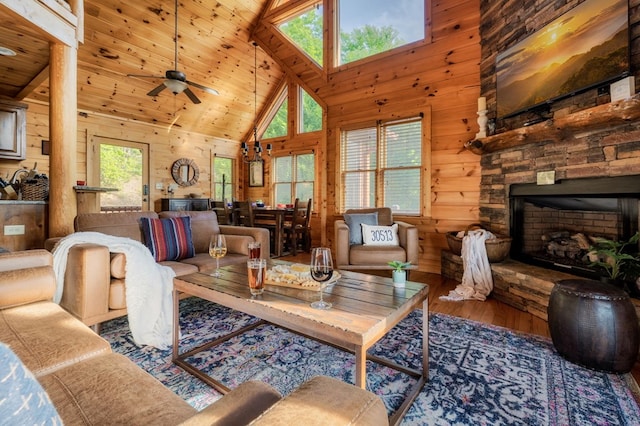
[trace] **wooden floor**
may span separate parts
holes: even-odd
[[[519,310],[489,297],[486,301],[468,301],[458,302],[440,301],[439,296],[447,294],[457,286],[457,282],[435,274],[416,271],[411,271],[408,280],[430,284],[429,301],[430,312],[436,312],[495,325],[526,333],[550,337],[547,322],[531,314]],[[309,253],[300,253],[296,256],[286,256],[279,259],[295,262],[309,263]],[[637,362],[632,372],[636,382],[640,384],[640,362]],[[390,275],[390,272],[380,271],[380,273]]]

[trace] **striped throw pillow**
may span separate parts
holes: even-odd
[[[168,218],[159,219],[153,218],[141,218],[141,223],[145,244],[149,249],[157,262],[166,261],[175,261],[195,256],[195,252],[192,238],[191,223],[191,218],[187,216],[182,217]]]

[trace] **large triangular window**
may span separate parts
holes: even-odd
[[[298,124],[299,133],[304,133],[322,130],[322,107],[316,102],[314,98],[307,93],[304,89],[300,88],[299,91],[300,95],[299,106],[299,126]]]
[[[296,15],[284,21],[278,25],[279,30],[283,33],[301,50],[318,65],[322,68],[323,60],[323,11],[322,0],[313,4],[308,8],[303,10],[302,13]]]
[[[287,95],[288,91],[285,89],[280,94],[272,106],[271,112],[267,118],[271,117],[265,131],[262,136],[262,139],[285,137],[288,135],[288,102]]]

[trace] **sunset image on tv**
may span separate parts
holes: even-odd
[[[497,116],[502,117],[525,111],[539,105],[621,77],[629,70],[627,0],[587,0],[550,23],[524,40],[498,55],[496,63],[497,79]]]

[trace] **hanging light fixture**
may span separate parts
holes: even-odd
[[[241,146],[241,150],[244,162],[250,163],[256,161],[260,162],[264,161],[262,157],[263,149],[257,135],[257,118],[258,120],[257,111],[257,43],[254,42],[254,118],[254,129],[253,127],[254,140],[252,150],[253,154],[250,158],[249,153],[249,148],[247,142],[242,142]],[[271,155],[272,145],[267,143],[266,148],[268,155]]]

